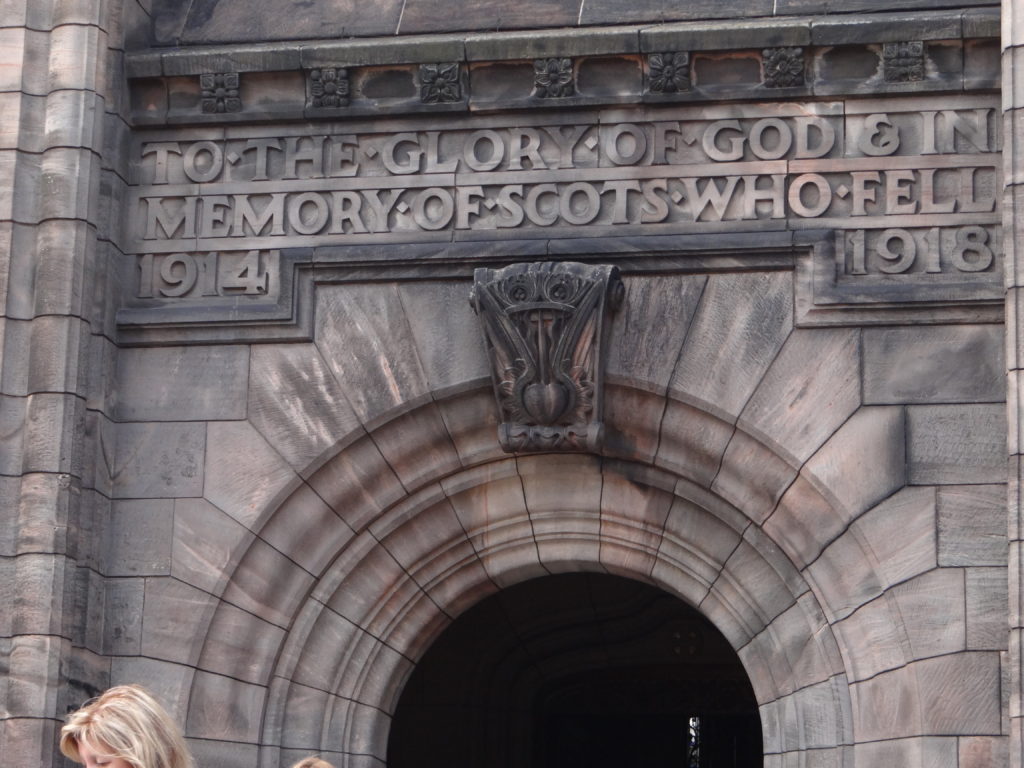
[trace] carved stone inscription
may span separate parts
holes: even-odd
[[[936,274],[997,269],[1000,148],[998,105],[989,97],[906,98],[889,101],[687,107],[563,115],[562,122],[538,118],[535,124],[507,124],[497,117],[380,129],[372,124],[312,124],[299,129],[228,128],[218,133],[191,131],[142,137],[137,149],[129,247],[135,254],[187,254],[198,263],[212,252],[243,252],[322,245],[686,233],[814,229],[842,229],[848,276]],[[164,268],[155,258],[149,268],[140,261],[140,273]],[[139,295],[158,290],[142,279]],[[185,274],[184,256],[173,269]]]

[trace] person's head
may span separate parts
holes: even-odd
[[[193,768],[193,763],[180,729],[160,704],[144,689],[135,685],[125,685],[112,688],[88,702],[80,709],[69,715],[61,731],[60,750],[65,756],[90,768]]]
[[[316,756],[309,756],[293,764],[290,768],[335,768],[330,763]]]

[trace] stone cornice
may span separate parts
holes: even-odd
[[[126,71],[132,94],[131,118],[136,125],[170,125],[485,111],[651,103],[668,103],[990,90],[999,88],[999,14],[996,8],[946,12],[708,22],[524,32],[319,41],[154,50],[126,55]]]

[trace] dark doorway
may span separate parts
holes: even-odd
[[[521,583],[485,600],[457,619],[436,641],[417,666],[398,702],[388,746],[388,768],[672,768],[759,768],[762,764],[761,728],[754,695],[738,657],[718,631],[699,612],[657,588],[623,578],[599,574],[563,574]]]

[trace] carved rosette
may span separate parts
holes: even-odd
[[[649,92],[653,94],[668,94],[687,91],[691,88],[690,75],[690,61],[689,52],[671,52],[653,53],[648,56],[648,78]]]
[[[458,62],[426,64],[420,65],[421,102],[426,104],[453,103],[461,101],[460,66]]]
[[[769,88],[780,88],[802,86],[805,81],[805,69],[804,52],[802,47],[780,47],[776,48],[767,48],[762,51],[764,78],[764,85]]]
[[[201,99],[201,109],[203,113],[227,113],[240,112],[242,108],[241,100],[239,95],[240,77],[239,73],[209,73],[200,75]]]
[[[889,82],[914,82],[924,80],[925,73],[924,52],[924,43],[919,41],[883,43],[883,59],[884,81]]]
[[[346,68],[330,67],[325,67],[311,70],[308,75],[308,91],[310,95],[310,103],[313,108],[338,108],[348,106],[350,89],[348,74]]]
[[[534,60],[535,94],[538,98],[561,98],[575,95],[575,85],[573,77],[573,64],[571,58],[555,58],[540,59]]]
[[[499,270],[477,268],[470,302],[481,321],[491,362],[495,395],[500,412],[499,441],[505,452],[572,451],[599,451],[603,441],[603,362],[608,315],[620,306],[625,292],[616,267],[569,262],[516,264]]]

